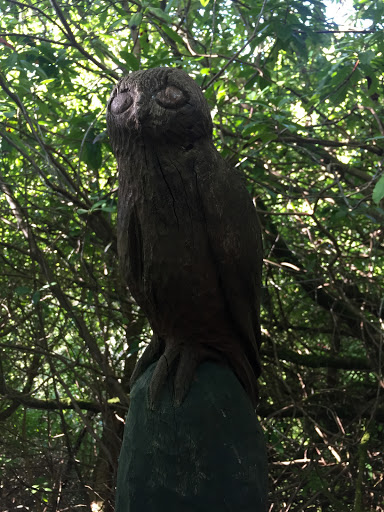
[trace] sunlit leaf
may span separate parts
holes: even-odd
[[[161,19],[169,23],[171,23],[173,22],[172,17],[161,9],[160,8],[148,7],[148,11],[152,14]]]
[[[130,18],[128,26],[132,29],[136,28],[136,27],[140,26],[142,19],[143,16],[142,12],[137,12]]]
[[[372,197],[373,201],[377,204],[381,203],[380,202],[384,197],[384,176],[381,176],[381,177],[376,184],[373,191]]]

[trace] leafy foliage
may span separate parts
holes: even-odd
[[[298,511],[383,510],[383,462],[380,457],[384,408],[382,404],[383,334],[383,156],[384,152],[383,43],[383,3],[356,0],[352,28],[343,30],[325,16],[325,2],[196,0],[126,1],[0,0],[0,136],[1,144],[0,205],[1,257],[0,284],[0,420],[2,424],[0,502],[5,509],[61,510],[80,505],[112,511],[116,465],[128,401],[128,381],[141,343],[149,340],[149,325],[119,280],[115,236],[117,172],[105,132],[105,105],[114,81],[131,70],[159,66],[181,66],[200,83],[212,107],[216,142],[225,158],[246,173],[265,231],[265,274],[262,315],[264,340],[260,414],[270,450],[271,511]]]

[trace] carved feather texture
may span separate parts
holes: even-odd
[[[262,249],[261,230],[253,203],[240,173],[228,167],[212,143],[212,123],[208,105],[198,85],[181,69],[157,68],[144,71],[137,71],[122,79],[113,90],[107,109],[107,125],[112,146],[117,159],[119,172],[118,247],[122,273],[133,296],[147,316],[155,336],[139,361],[132,378],[133,382],[153,361],[158,361],[151,383],[150,400],[153,405],[169,375],[173,381],[175,402],[180,404],[187,394],[198,363],[209,358],[231,366],[253,402],[258,403],[257,379],[260,374],[259,348],[260,344],[259,304],[261,283]]]

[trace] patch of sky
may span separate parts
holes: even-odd
[[[326,16],[329,21],[333,21],[338,26],[340,30],[365,30],[371,27],[373,21],[366,19],[357,19],[356,12],[353,0],[325,0],[326,9]]]

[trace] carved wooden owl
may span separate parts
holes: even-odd
[[[175,403],[181,403],[189,388],[196,368],[202,360],[215,360],[231,366],[253,402],[257,403],[257,379],[260,373],[259,348],[260,342],[259,303],[261,283],[262,249],[261,231],[255,209],[240,173],[228,167],[212,143],[212,123],[208,105],[198,85],[181,69],[157,68],[132,73],[120,81],[113,90],[107,109],[107,122],[111,143],[118,162],[119,178],[118,231],[118,249],[123,275],[133,296],[147,316],[155,335],[139,361],[132,378],[133,383],[153,361],[158,361],[150,386],[150,399],[153,404],[166,379],[170,377],[174,387]]]

